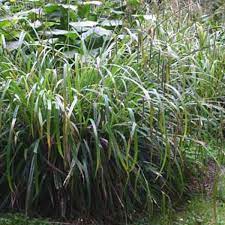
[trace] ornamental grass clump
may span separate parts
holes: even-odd
[[[47,39],[42,40],[46,34],[33,28],[31,33],[22,32],[13,48],[8,48],[4,34],[1,35],[0,64],[0,209],[18,209],[26,212],[52,216],[73,217],[82,213],[107,217],[123,216],[135,210],[145,209],[152,215],[154,209],[173,203],[185,192],[185,166],[194,161],[191,150],[193,146],[200,145],[207,151],[206,139],[211,135],[217,137],[221,134],[224,109],[220,100],[224,94],[224,42],[224,36],[219,27],[214,27],[210,19],[201,18],[197,23],[185,13],[172,15],[170,10],[166,8],[162,17],[130,15],[135,24],[133,28],[124,27],[111,30],[94,28],[83,36],[74,28],[68,32],[56,31]],[[54,6],[54,10],[63,8],[64,12],[68,7],[61,5]],[[65,42],[61,42],[66,38],[62,35],[68,35]],[[69,38],[76,39],[75,44]]]

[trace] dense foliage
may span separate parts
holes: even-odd
[[[200,7],[187,5],[180,9],[165,3],[159,6],[143,2],[139,8],[139,1],[101,1],[56,3],[40,1],[5,2],[1,3],[0,35],[0,189],[0,209],[18,209],[48,215],[74,216],[78,213],[95,213],[109,217],[117,215],[121,216],[138,209],[148,209],[151,215],[154,207],[162,208],[176,198],[181,196],[185,189],[185,167],[200,155],[209,154],[206,141],[216,137],[218,141],[223,138],[224,108],[225,35],[223,22],[203,14]]]

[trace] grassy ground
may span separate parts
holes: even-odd
[[[215,214],[217,215],[215,218],[214,207],[214,201],[211,199],[207,199],[200,197],[191,200],[188,204],[187,209],[182,212],[177,214],[175,221],[169,224],[180,225],[199,225],[222,224],[220,225],[225,224],[225,216],[224,212],[225,208],[225,203],[222,201],[217,201],[216,204],[216,209],[217,213]]]
[[[224,212],[225,208],[225,204],[224,201],[218,200],[215,205],[215,203],[212,198],[207,198],[204,196],[196,196],[187,202],[185,207],[183,210],[174,212],[160,218],[156,218],[154,222],[146,219],[139,220],[139,221],[133,224],[138,225],[152,225],[150,224],[159,225],[224,225],[225,223],[225,216]],[[216,211],[215,209],[214,211],[215,207],[216,205]]]
[[[45,222],[47,221],[35,219],[30,220],[29,218],[29,220],[24,217],[24,216],[17,214],[16,214],[14,215],[1,216],[0,221],[0,225],[27,225],[25,224],[30,225],[46,225],[50,223]]]
[[[149,220],[145,218],[139,220],[131,225],[134,225],[179,225],[224,225],[225,223],[225,216],[224,212],[225,208],[225,203],[221,200],[216,201],[216,216],[215,218],[214,203],[213,199],[208,198],[201,196],[194,197],[185,204],[187,204],[184,210],[177,212],[170,213],[170,215],[165,216],[161,218],[155,218],[154,222]],[[4,216],[0,219],[0,225],[25,225],[23,224],[32,225],[42,225],[55,224],[46,222],[48,221],[37,219],[27,219],[23,216],[19,215],[10,215]],[[73,223],[81,225],[84,223],[79,223]],[[61,223],[56,223],[59,224]]]

